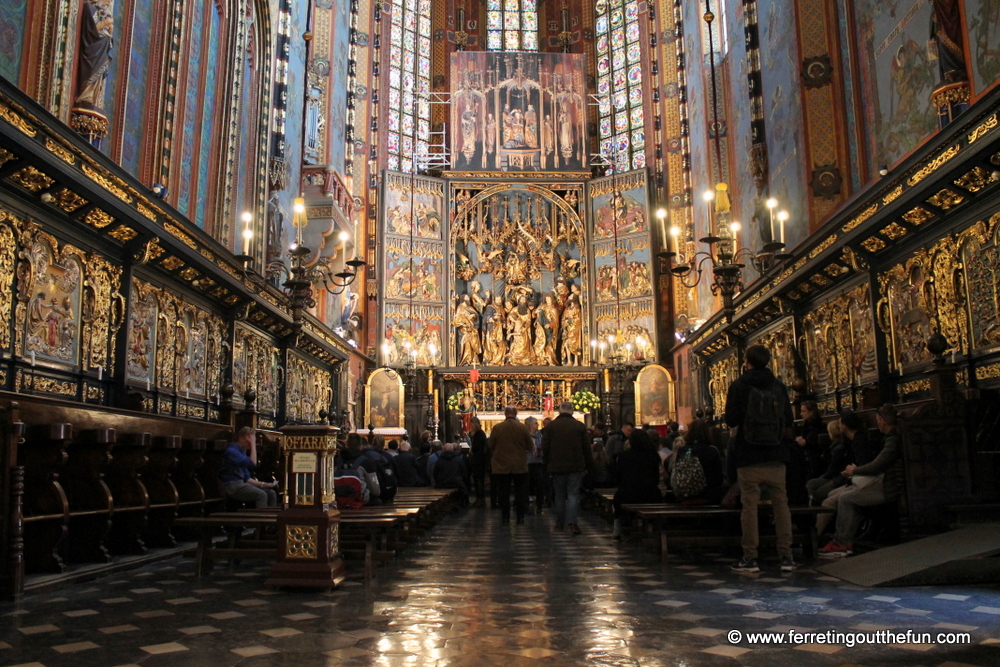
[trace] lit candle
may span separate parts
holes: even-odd
[[[430,393],[435,390],[433,390],[433,371],[428,368],[427,375],[427,381],[428,393]],[[435,393],[436,395],[436,390]]]
[[[734,221],[730,223],[730,229],[732,236],[733,241],[732,243],[734,253],[739,247],[739,243],[738,236],[741,229],[741,225],[738,221]]]
[[[672,226],[670,229],[670,250],[676,254],[678,253],[678,237],[680,233],[680,229],[676,226]]]
[[[605,368],[604,371],[604,386],[605,392],[610,393],[610,374],[609,369]]]
[[[774,219],[774,210],[778,204],[777,200],[772,197],[766,200],[766,205],[768,209],[769,213],[770,223],[770,234],[772,242],[776,240],[775,236]]]
[[[244,228],[242,234],[243,241],[242,246],[242,253],[245,257],[250,255],[250,246],[253,235],[253,231],[251,227],[252,215],[249,211],[242,213],[242,219],[244,223]]]
[[[438,389],[433,389],[434,411],[434,418],[438,420],[439,414],[439,394]]]
[[[789,212],[783,210],[778,213],[779,226],[780,232],[780,241],[783,245],[785,242],[785,223],[789,218]]]
[[[668,248],[667,228],[666,223],[667,211],[663,208],[659,208],[656,213],[659,222],[662,238],[662,242],[664,249]]]

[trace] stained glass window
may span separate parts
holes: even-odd
[[[538,51],[538,23],[536,5],[536,0],[487,0],[487,50],[525,51]]]
[[[430,136],[430,107],[429,100],[431,68],[431,0],[391,0],[391,16],[389,62],[388,131],[387,147],[389,156],[387,165],[390,170],[410,172],[419,166],[419,157],[427,155]]]
[[[601,151],[612,163],[614,172],[645,167],[645,143],[642,82],[643,77],[641,54],[638,0],[600,0],[597,5],[596,34],[598,93],[602,102],[599,106]]]

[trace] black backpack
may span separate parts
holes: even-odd
[[[392,502],[398,490],[398,480],[392,465],[390,465],[380,453],[376,458],[375,456],[367,455],[369,461],[373,461],[376,474],[377,474],[380,488],[379,498],[384,503]]]
[[[780,444],[784,435],[784,409],[782,392],[779,385],[776,381],[769,389],[750,388],[747,409],[743,431],[745,440],[751,445],[760,446],[776,446]]]

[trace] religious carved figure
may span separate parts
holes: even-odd
[[[556,347],[558,336],[560,315],[553,294],[549,293],[544,295],[542,303],[535,309],[535,339],[534,350],[537,363],[541,365],[558,365],[558,358],[556,352]]]
[[[561,337],[561,361],[563,365],[579,365],[582,361],[582,337],[583,329],[582,325],[583,315],[581,305],[576,295],[571,295],[568,300],[562,316]]]
[[[453,324],[458,331],[459,339],[459,347],[458,351],[459,365],[470,366],[478,363],[481,350],[481,343],[479,333],[479,314],[472,305],[469,295],[463,295],[455,311],[453,318]]]
[[[502,366],[505,360],[507,349],[504,323],[506,317],[500,296],[494,296],[491,302],[486,305],[483,312],[483,364],[490,366]]]
[[[77,72],[77,85],[71,121],[71,126],[90,140],[97,147],[107,132],[107,120],[103,114],[105,107],[107,78],[112,57],[114,23],[113,0],[88,0],[82,4]]]
[[[528,148],[538,148],[538,124],[537,115],[533,106],[529,104],[527,110],[524,115],[524,122],[525,126],[524,133],[524,142]]]
[[[520,295],[516,308],[512,308],[508,315],[509,364],[519,366],[526,366],[535,365],[536,361],[532,341],[531,334],[533,315],[532,310],[525,295]]]

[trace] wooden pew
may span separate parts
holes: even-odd
[[[25,436],[18,449],[17,464],[24,467],[24,531],[26,572],[31,573],[61,573],[64,568],[64,542],[68,529],[70,508],[68,499],[59,477],[67,457],[65,448],[72,437],[73,429],[70,423],[30,424],[25,432]]]
[[[114,503],[110,489],[104,480],[104,474],[117,438],[115,428],[85,430],[68,447],[68,461],[62,479],[70,503],[70,515],[67,542],[67,557],[70,563],[110,563],[111,555],[104,543],[110,530]]]
[[[740,543],[740,533],[703,527],[704,522],[720,522],[724,524],[727,519],[739,519],[742,510],[737,508],[724,508],[720,506],[687,506],[657,503],[653,504],[625,504],[623,509],[637,516],[648,535],[658,530],[659,536],[658,546],[661,558],[665,563],[668,558],[668,543],[672,541],[692,545],[716,546]],[[803,539],[805,558],[813,558],[818,548],[815,521],[817,514],[833,512],[828,508],[793,506],[790,510],[793,522],[793,530],[798,529],[798,536]],[[770,504],[763,504],[758,507],[758,516],[763,516],[771,512]],[[702,525],[693,528],[689,523],[695,521]],[[689,522],[686,528],[677,525],[685,522]]]

